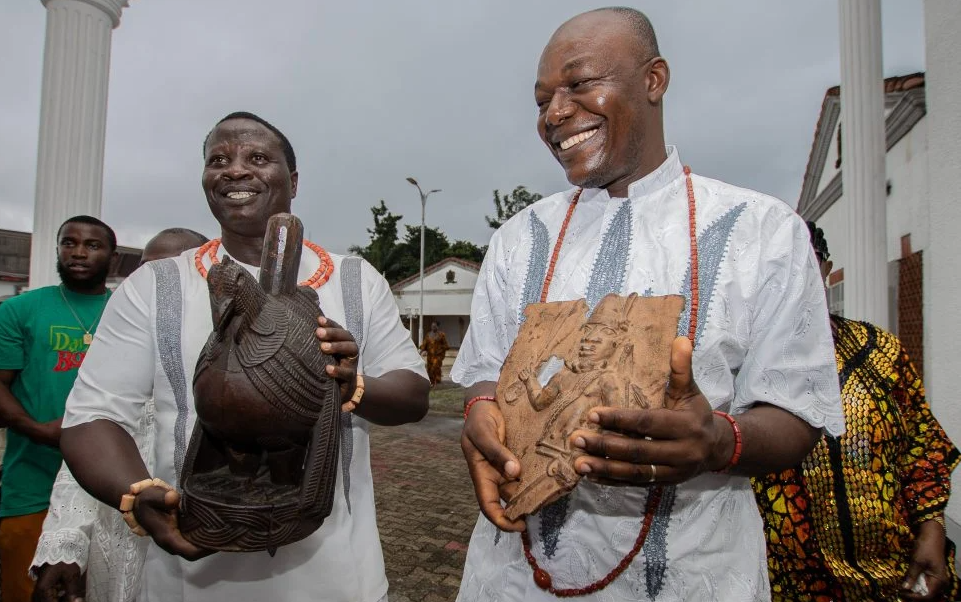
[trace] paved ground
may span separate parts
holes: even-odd
[[[418,424],[389,428],[373,427],[371,431],[372,465],[379,528],[385,557],[390,602],[445,602],[455,600],[466,555],[467,544],[477,516],[477,506],[458,441],[462,422],[460,415],[432,412]]]

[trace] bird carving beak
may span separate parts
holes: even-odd
[[[235,313],[233,299],[223,299],[216,303],[214,315],[215,315],[215,328],[220,329],[226,326]]]

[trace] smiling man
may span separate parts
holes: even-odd
[[[545,602],[559,596],[579,596],[578,600],[759,601],[770,600],[762,525],[747,476],[769,473],[797,463],[811,449],[823,429],[834,436],[844,431],[830,330],[820,277],[804,224],[786,204],[762,194],[691,174],[681,163],[677,149],[664,145],[663,104],[671,75],[648,18],[632,8],[609,8],[583,13],[560,26],[541,55],[534,91],[540,136],[575,188],[543,199],[516,215],[493,235],[474,293],[469,331],[451,374],[454,380],[468,387],[462,445],[482,513],[470,542],[459,601]],[[672,350],[666,409],[596,407],[587,414],[602,430],[574,432],[567,444],[582,451],[573,468],[584,477],[572,493],[521,521],[507,520],[499,496],[509,494],[522,467],[504,444],[504,422],[494,398],[496,381],[529,303],[585,298],[591,309],[608,293],[652,295],[683,294],[688,300]]]
[[[213,327],[207,272],[228,256],[257,278],[269,217],[291,210],[299,179],[293,148],[283,132],[251,113],[232,113],[216,124],[204,142],[204,164],[201,181],[208,206],[220,225],[221,236],[192,252],[149,263],[130,276],[118,290],[104,314],[97,344],[87,359],[67,403],[62,440],[64,458],[77,483],[64,474],[54,491],[58,509],[45,523],[42,544],[51,544],[34,558],[41,602],[60,600],[60,591],[84,596],[81,574],[86,572],[86,598],[106,601],[257,602],[268,600],[362,602],[386,600],[388,586],[376,523],[368,437],[369,424],[396,425],[419,420],[427,412],[429,385],[423,363],[400,317],[387,281],[363,260],[330,254],[315,243],[305,241],[299,268],[300,284],[315,288],[323,314],[316,337],[322,350],[338,359],[326,372],[340,384],[343,401],[340,459],[332,511],[318,530],[300,541],[278,548],[275,553],[214,554],[190,544],[176,528],[180,495],[156,484],[143,488],[128,509],[147,536],[141,539],[129,531],[117,509],[134,484],[153,478],[179,485],[188,442],[196,417],[192,385],[196,363]],[[93,505],[76,483],[102,503]]]
[[[109,295],[106,280],[116,254],[116,238],[112,229],[97,218],[77,216],[67,220],[58,231],[57,269],[62,284],[33,290],[12,298],[0,305],[0,426],[8,427],[8,441],[3,463],[2,494],[0,501],[0,564],[3,568],[0,597],[6,602],[28,602],[34,584],[27,575],[48,506],[51,491],[61,460],[59,445],[65,402],[87,351],[91,344]]]

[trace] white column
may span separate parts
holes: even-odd
[[[122,11],[128,0],[41,0],[47,10],[46,36],[44,55],[36,186],[29,287],[34,288],[60,282],[55,269],[57,228],[67,218],[81,213],[100,218],[109,67],[112,29],[118,25]]]
[[[841,74],[842,179],[843,195],[848,213],[848,258],[845,268],[845,316],[870,322],[882,327],[888,327],[888,281],[887,273],[884,98],[883,90],[880,0],[839,0],[840,14]]]
[[[961,296],[961,270],[957,264],[961,253],[961,204],[958,197],[961,187],[961,114],[958,110],[958,100],[961,96],[961,72],[958,68],[958,58],[961,54],[961,4],[956,0],[925,0],[926,74],[928,184],[930,228],[928,246],[923,250],[924,300],[924,382],[928,399],[935,415],[956,445],[961,441],[961,405],[958,401],[958,377],[961,354],[961,314],[958,309]],[[953,481],[953,491],[947,513],[954,522],[961,523],[961,471],[955,470]]]

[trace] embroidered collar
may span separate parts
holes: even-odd
[[[656,170],[639,180],[632,183],[628,189],[628,196],[632,199],[650,195],[672,184],[685,177],[684,172],[676,147],[672,146],[666,146],[667,158]]]

